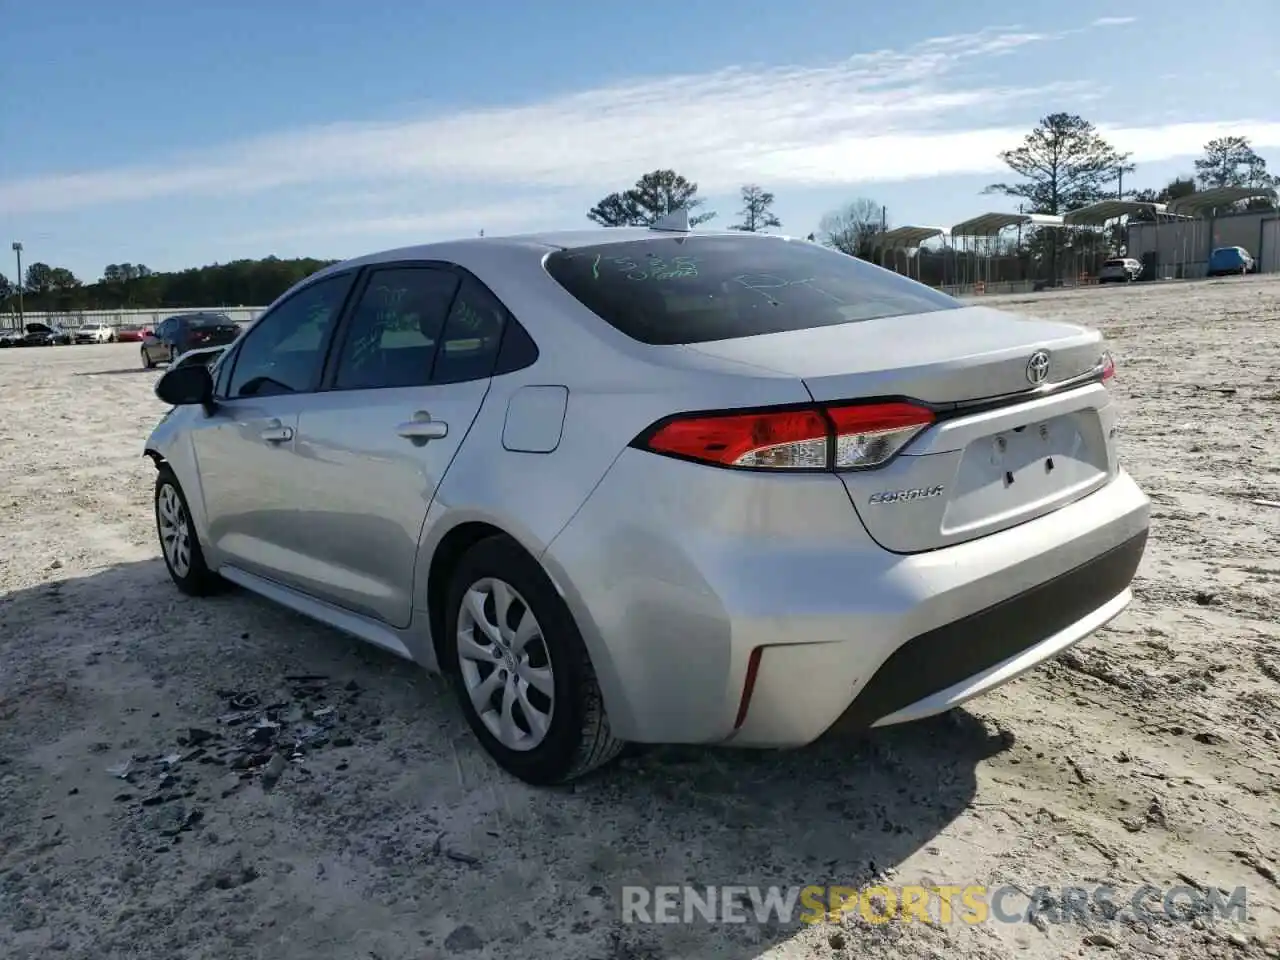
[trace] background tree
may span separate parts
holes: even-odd
[[[984,193],[999,193],[1023,200],[1028,212],[1058,215],[1096,202],[1112,195],[1109,185],[1122,173],[1134,170],[1127,154],[1122,154],[1097,133],[1093,125],[1079,116],[1065,113],[1055,113],[1043,118],[1035,129],[1026,136],[1021,146],[1001,153],[1000,158],[1022,181],[1011,183],[995,183],[985,188]]]
[[[1266,161],[1255,152],[1247,138],[1239,136],[1216,138],[1205,145],[1203,156],[1195,161],[1196,178],[1203,189],[1226,187],[1271,187],[1277,185],[1277,178],[1268,173]]]
[[[868,198],[856,198],[838,209],[827,213],[821,218],[816,236],[822,244],[852,256],[868,259],[872,258],[874,238],[887,227],[883,206]]]
[[[4,304],[8,299],[16,293],[16,289],[12,282],[4,275],[0,273],[0,305]]]
[[[26,291],[36,297],[49,293],[53,288],[52,269],[48,264],[41,262],[36,262],[29,265],[27,269],[24,284]]]
[[[1158,189],[1146,188],[1134,191],[1130,198],[1136,201],[1166,204],[1173,200],[1196,192],[1196,181],[1192,175],[1174,177],[1165,186]],[[1129,215],[1129,222],[1150,222],[1155,220],[1155,214],[1145,210]]]
[[[644,174],[631,189],[606,195],[586,214],[589,219],[605,227],[632,226],[647,226],[664,216],[683,207],[690,211],[690,223],[694,225],[708,221],[715,216],[714,211],[695,215],[693,211],[704,203],[697,195],[698,185],[670,169],[660,169]]]
[[[775,201],[775,195],[754,184],[747,184],[739,188],[743,207],[738,213],[741,219],[739,223],[731,225],[729,229],[750,232],[757,232],[763,229],[781,226],[781,221],[772,211],[772,206]]]

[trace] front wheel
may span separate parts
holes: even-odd
[[[226,586],[226,581],[208,568],[192,522],[188,504],[175,475],[166,464],[160,468],[155,485],[154,496],[157,531],[163,558],[171,578],[180,591],[191,596],[205,596],[221,592]]]
[[[442,664],[449,673],[467,722],[486,750],[504,770],[532,785],[549,785],[573,780],[614,759],[625,745],[613,737],[595,674],[573,616],[540,566],[518,544],[503,536],[481,541],[463,556],[452,576],[447,595]]]

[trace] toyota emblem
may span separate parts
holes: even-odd
[[[1049,354],[1045,351],[1037,351],[1029,358],[1026,368],[1026,378],[1033,385],[1043,384],[1048,378],[1050,363]]]

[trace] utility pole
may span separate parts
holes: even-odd
[[[25,329],[23,295],[24,281],[22,271],[22,255],[23,247],[22,243],[15,240],[12,244],[12,248],[15,253],[17,264],[17,277],[19,324],[19,330]]]

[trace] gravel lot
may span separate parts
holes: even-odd
[[[153,468],[140,456],[142,440],[162,409],[132,344],[0,351],[0,956],[7,958],[336,958],[527,957],[585,958],[1280,956],[1280,279],[1253,279],[1075,291],[989,301],[1033,314],[1100,324],[1114,342],[1126,464],[1153,498],[1153,536],[1128,613],[1062,659],[948,717],[858,739],[835,732],[805,750],[775,755],[687,749],[651,749],[571,789],[534,791],[499,774],[473,741],[442,683],[407,664],[239,592],[203,602],[184,599],[170,586],[155,544],[151,507]],[[865,884],[876,878],[897,884],[1117,887],[1120,902],[1141,886],[1247,889],[1249,920],[1041,916],[1036,923],[892,923],[627,925],[619,921],[622,884]],[[299,744],[298,757],[256,766],[271,743]]]

